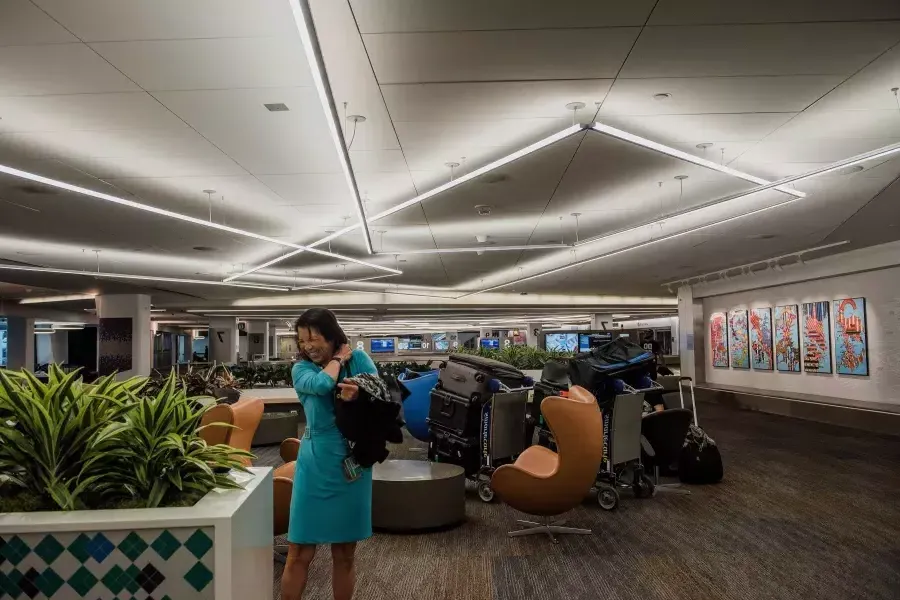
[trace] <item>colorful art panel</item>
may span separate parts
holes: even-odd
[[[803,369],[808,373],[832,373],[830,334],[831,334],[829,317],[830,313],[830,303],[825,301],[803,304],[802,312],[803,318]]]
[[[787,305],[785,306],[776,306],[775,311],[774,333],[775,337],[775,358],[777,371],[785,372],[801,372],[800,359],[801,355],[800,348],[799,321],[798,305]]]
[[[727,322],[725,313],[712,313],[710,320],[710,338],[712,362],[712,366],[716,368],[727,368],[729,365],[727,331]]]
[[[772,313],[770,308],[756,308],[749,311],[749,334],[751,365],[754,370],[774,370],[772,327]]]
[[[729,321],[728,325],[729,333],[729,341],[730,361],[733,368],[750,369],[750,353],[748,327],[748,314],[747,310],[732,310],[729,315]]]
[[[849,298],[833,301],[834,313],[834,338],[836,371],[840,374],[867,376],[869,372],[865,302],[865,298]]]

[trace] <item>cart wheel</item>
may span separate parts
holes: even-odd
[[[610,511],[616,509],[619,503],[619,494],[614,488],[605,486],[599,489],[597,493],[597,499],[600,506],[605,510]]]
[[[494,500],[495,494],[489,482],[483,482],[478,485],[478,493],[479,497],[483,502],[488,503],[492,502]]]
[[[644,473],[640,478],[638,482],[633,485],[633,490],[636,498],[649,498],[654,496],[655,492],[655,486],[652,480]]]

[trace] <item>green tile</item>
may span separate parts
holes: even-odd
[[[91,555],[88,549],[91,543],[91,539],[83,533],[81,533],[76,538],[68,547],[67,549],[82,565],[89,559]]]
[[[0,591],[4,592],[14,599],[19,597],[22,593],[18,583],[22,578],[22,574],[17,569],[13,568],[11,571],[4,575],[0,572]],[[0,593],[0,598],[4,597],[4,595]]]
[[[125,569],[125,573],[127,577],[125,583],[125,587],[132,595],[142,588],[138,582],[138,578],[141,572],[141,570],[133,564]]]
[[[114,565],[101,579],[102,583],[114,594],[119,594],[124,588],[128,577],[123,569],[117,565]]]
[[[39,590],[48,598],[52,598],[65,582],[54,570],[48,567],[43,572],[39,578],[35,582]]]
[[[0,551],[6,559],[10,561],[14,565],[18,565],[31,551],[30,547],[18,536],[14,535],[12,538],[8,539]]]
[[[128,534],[118,546],[118,549],[133,562],[137,560],[140,556],[148,548],[148,544],[135,532],[133,531]]]
[[[37,546],[35,546],[34,551],[47,565],[51,565],[65,550],[65,548],[53,535],[46,535]]]
[[[175,552],[181,547],[181,542],[167,530],[164,530],[151,545],[153,549],[163,560],[168,561]]]
[[[96,584],[98,580],[89,570],[82,566],[68,579],[67,583],[82,597],[86,596]]]
[[[193,588],[199,592],[206,588],[213,578],[212,572],[200,562],[198,562],[185,574],[184,578]]]
[[[213,543],[209,536],[204,532],[198,528],[187,540],[184,545],[199,561],[212,547]]]

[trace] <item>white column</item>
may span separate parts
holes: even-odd
[[[529,347],[540,347],[540,340],[543,332],[541,323],[529,323],[526,327],[526,345]]]
[[[597,314],[593,314],[591,318],[591,330],[597,330],[604,331],[613,329],[613,314],[599,313]]]
[[[236,317],[218,317],[209,319],[209,357],[212,362],[233,364],[237,362],[238,327]]]
[[[694,299],[691,286],[683,286],[678,289],[678,337],[681,375],[693,378],[695,382],[705,382],[705,354],[706,342],[705,338],[706,324],[704,318],[702,300]]]
[[[33,371],[35,367],[34,361],[35,349],[34,319],[19,317],[7,317],[7,369],[14,370],[27,369]]]
[[[153,332],[151,328],[150,295],[108,295],[98,296],[95,300],[98,319],[98,372],[102,375],[116,371],[118,380],[136,376],[149,376],[152,369],[153,347]],[[126,341],[130,335],[130,344]]]

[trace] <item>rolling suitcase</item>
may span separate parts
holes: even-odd
[[[714,440],[699,427],[692,378],[682,376],[679,380],[679,392],[682,408],[684,408],[683,381],[689,381],[691,392],[691,400],[694,423],[690,426],[679,456],[678,469],[679,478],[682,482],[692,484],[700,484],[719,483],[723,478],[724,472],[721,454]]]
[[[483,403],[472,400],[468,397],[459,396],[446,390],[436,388],[431,391],[431,403],[428,417],[426,421],[432,428],[437,427],[450,432],[458,436],[469,437],[478,435],[480,428]]]
[[[481,466],[480,444],[477,437],[460,437],[438,427],[432,427],[431,432],[431,439],[429,443],[428,457],[430,461],[449,463],[463,467],[468,477],[480,471]]]
[[[452,354],[448,361],[442,364],[437,388],[476,402],[486,401],[497,390],[497,386],[491,380],[497,380],[504,385],[514,389],[526,386],[527,377],[520,371],[511,366],[501,362],[477,356],[461,354]]]

